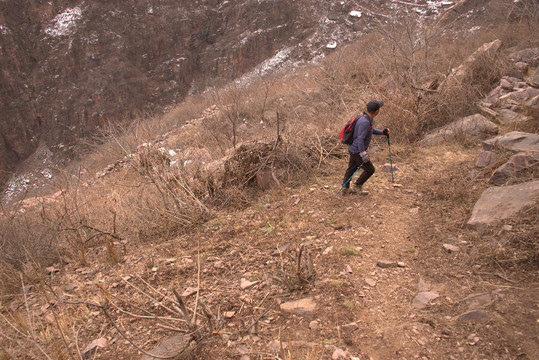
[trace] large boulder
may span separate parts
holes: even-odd
[[[492,187],[484,191],[474,207],[470,218],[467,223],[471,226],[488,225],[514,216],[527,207],[532,206],[538,202],[539,194],[539,180],[516,185],[497,187]]]
[[[532,117],[507,109],[500,109],[498,118],[501,122],[508,123],[515,123],[531,121]]]
[[[539,66],[539,47],[535,48],[529,48],[514,52],[509,55],[509,59],[514,63],[523,62],[528,64],[533,67]]]
[[[480,114],[475,114],[455,121],[428,134],[424,138],[420,143],[423,145],[433,145],[457,136],[463,136],[471,138],[481,138],[486,135],[496,134],[498,131],[497,125],[490,121],[484,116]]]
[[[495,171],[489,180],[490,183],[497,185],[501,185],[513,179],[517,179],[527,174],[532,178],[534,177],[534,173],[539,170],[539,151],[528,151],[530,152],[525,152],[514,155],[504,164],[497,169]]]
[[[498,102],[502,104],[506,103],[510,100],[518,103],[522,103],[538,95],[539,95],[539,89],[532,87],[525,87],[519,89],[500,96]]]
[[[485,150],[492,150],[497,147],[501,147],[505,149],[516,153],[530,151],[535,150],[539,150],[539,134],[530,133],[515,131],[502,135],[482,142]]]
[[[460,84],[463,79],[467,77],[476,66],[478,62],[485,58],[485,56],[492,56],[496,54],[500,48],[502,44],[501,40],[498,39],[491,42],[484,44],[479,48],[463,62],[460,66],[453,70],[451,74],[446,78],[445,84],[450,86]]]

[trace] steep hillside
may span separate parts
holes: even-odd
[[[75,148],[84,139],[111,123],[130,123],[142,114],[157,113],[179,101],[186,96],[239,77],[259,65],[256,74],[274,71],[284,63],[295,64],[308,62],[322,58],[333,49],[363,35],[377,23],[390,23],[395,16],[420,20],[450,11],[451,18],[464,17],[474,22],[483,15],[488,2],[466,1],[458,6],[450,2],[402,2],[368,1],[364,3],[312,0],[290,1],[193,1],[185,2],[142,0],[133,2],[71,1],[64,0],[42,1],[0,2],[0,43],[1,55],[0,94],[3,102],[0,118],[0,185],[17,169],[16,165],[34,153],[39,146],[52,157],[51,166],[61,166],[80,152]]]
[[[328,44],[327,34],[305,27],[303,42],[278,49],[273,57],[235,72],[248,41],[241,41],[239,50],[230,45],[235,33],[225,26],[219,36],[191,37],[207,53],[226,38],[227,47],[222,71],[237,81],[179,101],[165,115],[140,118],[119,130],[112,125],[104,137],[70,166],[53,168],[55,153],[68,146],[64,140],[55,148],[36,136],[37,150],[25,160],[9,183],[0,214],[0,359],[168,359],[312,360],[461,359],[530,360],[538,357],[539,212],[539,47],[537,2],[467,0],[457,4],[388,2],[367,10],[364,5],[335,2],[325,18],[320,16],[320,2],[248,1],[243,6],[278,7],[278,21],[301,17],[300,13],[282,14],[285,5],[312,4],[299,8],[326,31],[339,21],[364,21],[368,12],[371,31],[344,47],[337,32]],[[346,120],[362,111],[370,99],[383,99],[385,104],[374,121],[374,128],[391,128],[390,137],[374,136],[368,152],[377,170],[365,185],[368,196],[340,193],[349,153],[336,136]],[[116,69],[141,69],[148,64],[161,68],[159,51],[136,38],[131,40],[146,50],[135,67],[115,47],[129,48],[117,37],[109,37],[104,45],[116,58],[97,57],[98,68],[118,81]],[[73,42],[78,30],[58,38],[56,31],[66,31],[92,7],[85,2],[61,9],[61,23],[50,13],[43,31],[55,42],[59,54],[83,45]],[[235,2],[186,3],[185,8],[218,16]],[[142,1],[128,4],[142,20],[158,10]],[[160,81],[149,68],[138,84],[154,86]],[[304,57],[327,58],[305,67],[292,66]],[[100,54],[85,44],[79,61],[90,64],[85,52]],[[251,31],[237,36],[252,40],[263,32]],[[83,95],[81,83],[70,84],[73,94]],[[34,9],[59,5],[34,1]],[[296,55],[297,50],[310,43],[319,43]],[[14,79],[8,86],[26,88]],[[32,139],[31,128],[23,128],[28,139]],[[66,62],[70,73],[77,66]],[[91,84],[94,76],[81,77]],[[444,5],[448,11],[435,16]]]

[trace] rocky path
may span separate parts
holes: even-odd
[[[307,358],[313,354],[322,358],[339,358],[339,354],[349,358],[372,359],[495,359],[532,358],[537,352],[537,341],[533,334],[537,326],[531,319],[522,324],[517,320],[522,314],[511,309],[520,304],[526,308],[536,299],[537,282],[518,286],[519,279],[510,279],[489,270],[481,271],[481,265],[472,261],[474,233],[463,226],[470,203],[474,201],[473,183],[469,185],[469,203],[463,202],[462,208],[449,206],[447,201],[434,202],[430,190],[446,189],[436,196],[459,197],[464,190],[446,173],[466,162],[472,163],[476,150],[460,151],[425,154],[412,166],[399,165],[403,170],[396,173],[396,184],[392,184],[390,173],[378,172],[368,185],[369,197],[339,196],[333,199],[341,176],[338,171],[312,184],[295,195],[294,205],[286,214],[297,212],[296,223],[305,235],[299,240],[311,245],[317,278],[315,287],[302,293],[284,294],[277,297],[279,303],[302,299],[312,299],[316,308],[304,310],[299,303],[301,315],[278,312],[271,320],[280,326],[273,328],[273,351],[279,350],[279,341],[297,358]],[[270,223],[273,211],[282,207],[277,203],[266,207]],[[289,227],[281,209],[276,211],[283,227]],[[340,161],[334,168],[345,167]],[[282,236],[287,229],[275,233]],[[532,313],[537,317],[537,310],[532,308]]]
[[[172,329],[186,330],[185,321],[173,307],[174,289],[183,296],[188,309],[193,309],[198,299],[208,306],[215,318],[212,336],[203,336],[189,351],[196,359],[415,359],[534,359],[539,352],[538,274],[533,268],[512,270],[492,256],[495,250],[534,225],[533,215],[507,221],[490,230],[472,229],[466,224],[474,204],[487,184],[485,180],[471,181],[469,175],[479,148],[450,145],[425,149],[394,148],[395,184],[381,164],[387,161],[387,150],[372,155],[378,171],[367,183],[368,197],[333,195],[337,192],[347,159],[337,160],[301,187],[271,189],[245,210],[217,212],[212,220],[168,241],[158,239],[123,243],[118,263],[111,266],[104,262],[106,247],[96,248],[86,268],[70,262],[48,274],[52,289],[64,300],[83,299],[99,304],[110,301],[109,318],[93,308],[86,311],[79,305],[56,302],[53,308],[46,298],[29,293],[28,304],[40,319],[51,321],[53,313],[73,321],[73,326],[81,329],[78,341],[83,352],[98,359],[141,359],[145,355],[133,347],[131,342],[148,351],[183,349],[181,333]],[[303,286],[296,275],[298,250],[302,246],[311,256],[316,279]],[[13,311],[26,309],[21,298],[9,306]],[[207,334],[205,317],[201,313],[198,325]],[[156,314],[166,321],[157,321]]]

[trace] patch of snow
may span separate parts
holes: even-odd
[[[51,179],[53,176],[50,170],[49,169],[45,169],[40,173],[46,178]]]
[[[479,30],[480,28],[481,30],[481,26],[475,26],[471,28],[468,31],[468,32],[473,33]]]
[[[268,73],[277,69],[289,59],[292,50],[289,48],[284,48],[276,53],[272,58],[268,59],[256,66],[254,70],[249,73],[244,75],[236,81],[236,84],[244,84],[249,83],[252,78],[258,76],[262,76]]]
[[[6,26],[2,24],[0,24],[0,33],[4,35],[8,34],[9,32],[10,34],[10,29]]]
[[[150,6],[147,12],[149,14],[154,14],[154,11],[152,6]]]
[[[349,15],[352,17],[354,17],[361,18],[362,14],[360,11],[351,11]]]
[[[62,13],[58,15],[54,18],[50,24],[44,31],[48,35],[54,37],[66,36],[71,34],[74,30],[76,26],[76,21],[82,19],[82,10],[78,7],[71,9],[67,9]]]
[[[326,48],[331,49],[335,49],[337,46],[337,42],[334,41],[326,45]]]

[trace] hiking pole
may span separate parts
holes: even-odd
[[[363,165],[363,162],[350,177],[342,186],[339,190],[334,196],[335,198],[340,192],[346,185],[359,170]]]
[[[387,138],[389,151],[390,163],[391,168],[392,182],[394,182],[393,169],[392,163],[391,150],[389,137],[389,133],[387,136]]]

